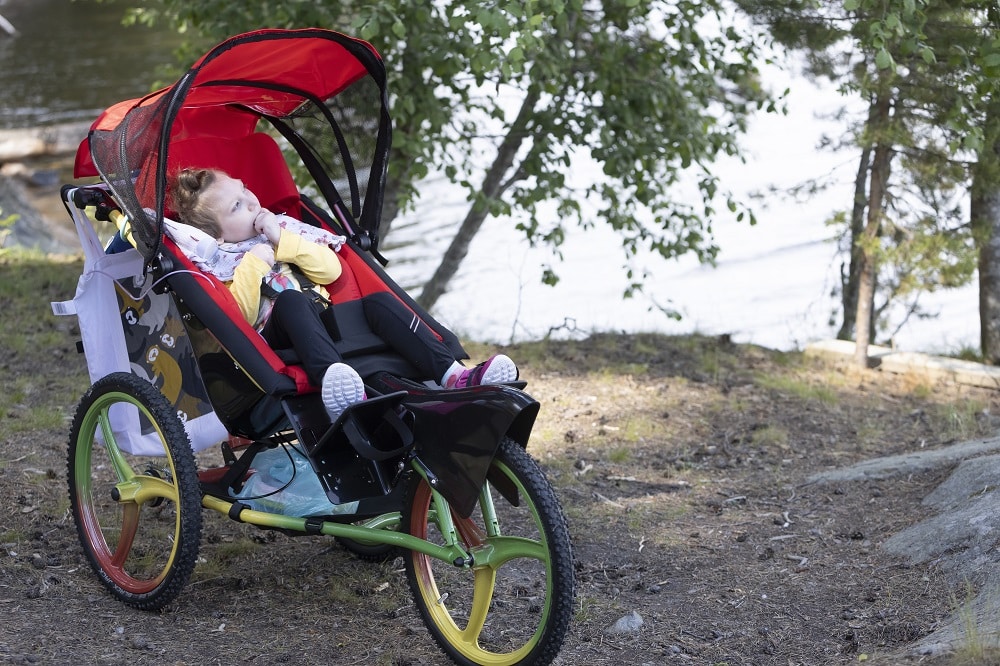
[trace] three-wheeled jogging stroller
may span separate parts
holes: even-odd
[[[560,505],[544,475],[524,450],[539,407],[520,383],[447,390],[434,385],[372,333],[359,309],[361,297],[385,291],[409,307],[441,336],[460,359],[467,357],[456,337],[437,323],[383,272],[377,234],[391,133],[383,61],[370,44],[329,30],[259,30],[228,39],[204,55],[170,88],[112,106],[99,116],[77,154],[76,178],[99,176],[95,184],[65,186],[62,195],[85,249],[85,265],[74,300],[52,305],[58,313],[78,315],[92,384],[77,408],[69,441],[69,487],[72,510],[85,554],[105,586],[125,604],[155,610],[174,600],[190,577],[198,555],[203,507],[232,519],[292,534],[333,536],[355,554],[370,560],[402,554],[415,604],[435,639],[452,660],[465,664],[549,663],[562,645],[573,609],[574,582],[570,539]],[[217,167],[244,181],[266,207],[348,237],[339,254],[344,274],[331,286],[330,327],[345,358],[365,380],[367,396],[331,423],[318,393],[286,350],[271,350],[241,315],[228,289],[209,273],[203,273],[164,232],[168,176],[185,167]],[[199,471],[193,451],[219,445],[223,464]]]

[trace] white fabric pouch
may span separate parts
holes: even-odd
[[[190,341],[171,296],[152,291],[150,277],[143,274],[143,257],[134,249],[115,254],[104,254],[88,219],[81,220],[74,216],[86,255],[84,267],[73,300],[51,303],[55,315],[77,315],[91,383],[113,372],[131,372],[151,382],[175,407],[195,451],[206,449],[226,439],[228,434],[209,403]],[[145,430],[136,409],[116,408],[111,413],[112,428],[120,449],[135,455],[164,455],[157,434]]]

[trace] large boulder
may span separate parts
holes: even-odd
[[[17,216],[12,227],[0,230],[0,236],[3,240],[2,246],[7,248],[16,246],[35,248],[48,253],[71,253],[79,250],[79,246],[65,228],[56,226],[38,211],[29,192],[27,183],[21,177],[0,175],[0,220],[6,219],[13,214]],[[52,196],[59,196],[53,192]]]
[[[907,653],[918,657],[956,652],[971,641],[980,641],[992,646],[1000,642],[1000,551],[1000,491],[996,488],[1000,474],[1000,437],[991,437],[934,449],[924,449],[903,454],[864,461],[848,467],[822,472],[811,477],[809,481],[816,483],[871,479],[889,479],[917,472],[956,465],[951,475],[921,502],[935,513],[927,518],[891,536],[881,545],[885,551],[904,559],[913,565],[932,565],[949,574],[956,590],[968,586],[968,592],[955,598],[956,610],[931,633],[909,647]]]

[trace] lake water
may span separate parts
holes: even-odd
[[[713,225],[722,250],[716,267],[701,266],[689,258],[668,262],[652,256],[640,257],[638,265],[649,273],[644,294],[624,301],[620,243],[612,232],[600,229],[569,234],[560,263],[547,250],[529,247],[508,219],[491,219],[485,224],[447,294],[440,299],[434,313],[460,333],[472,339],[495,342],[583,335],[593,331],[659,331],[669,333],[731,334],[734,340],[789,350],[835,334],[838,303],[832,295],[844,256],[833,243],[834,231],[823,224],[833,211],[850,204],[856,156],[850,153],[836,154],[816,148],[824,133],[839,136],[841,126],[822,118],[844,103],[835,93],[777,71],[770,74],[773,89],[790,88],[789,115],[758,118],[747,138],[748,164],[724,163],[718,169],[724,184],[743,197],[770,187],[789,188],[809,178],[825,178],[833,184],[827,191],[800,202],[769,194],[766,206],[756,205],[759,223],[756,227],[720,220]],[[0,33],[0,127],[20,127],[71,120],[89,120],[112,102],[148,93],[162,63],[170,63],[177,37],[141,28],[120,28],[119,20],[128,2],[97,3],[92,0],[0,0],[0,11],[20,32],[14,39]],[[415,295],[434,267],[466,209],[463,193],[431,178],[417,207],[394,225],[389,272]],[[936,352],[978,347],[977,289],[972,287],[923,297],[921,304],[937,318],[911,321],[893,339],[900,349]],[[540,284],[542,265],[551,263],[562,278],[555,288]],[[679,312],[683,318],[677,322],[664,314],[665,308]]]
[[[833,89],[818,86],[780,71],[770,71],[767,78],[774,90],[790,89],[787,116],[761,116],[754,121],[745,140],[747,163],[723,162],[715,169],[723,184],[747,202],[753,193],[778,190],[754,206],[759,223],[754,227],[721,218],[712,224],[721,250],[715,267],[700,265],[690,257],[670,262],[646,254],[636,264],[649,273],[644,292],[626,301],[621,296],[626,285],[619,239],[605,228],[570,234],[563,249],[564,259],[559,263],[548,251],[528,247],[510,220],[490,219],[475,240],[449,292],[440,299],[434,311],[450,326],[474,339],[502,342],[553,336],[583,335],[592,331],[657,331],[671,333],[730,334],[734,340],[784,350],[801,349],[810,342],[835,337],[840,322],[838,298],[833,295],[846,254],[837,247],[834,229],[825,225],[834,211],[846,209],[851,203],[858,156],[852,152],[833,153],[818,147],[825,136],[839,137],[844,125],[828,118],[845,102]],[[416,210],[394,229],[394,240],[412,240],[393,273],[405,284],[418,285],[436,268],[436,259],[447,245],[449,229],[460,221],[466,209],[462,193],[430,182]],[[979,349],[978,291],[973,284],[962,289],[923,295],[919,302],[931,318],[910,320],[893,336],[892,343],[902,350],[950,353],[966,347]],[[830,183],[827,189],[800,201],[780,193],[813,178]],[[562,279],[555,288],[540,285],[543,264],[552,264]],[[663,313],[670,308],[683,315],[679,322]]]
[[[19,31],[12,37],[0,30],[0,128],[14,128],[77,120],[89,120],[113,102],[138,96],[150,91],[160,65],[172,62],[172,50],[179,41],[175,35],[138,26],[125,29],[119,24],[126,8],[140,3],[119,1],[99,3],[94,0],[0,0],[0,13]]]

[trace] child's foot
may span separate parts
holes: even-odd
[[[331,421],[335,421],[348,406],[365,399],[364,383],[356,371],[345,363],[334,363],[327,370],[324,376],[321,388],[321,397],[330,417]]]
[[[461,388],[486,384],[495,384],[513,382],[518,378],[518,369],[512,360],[505,355],[499,354],[493,356],[473,368],[464,370],[458,375],[454,382],[449,382],[448,388]]]

